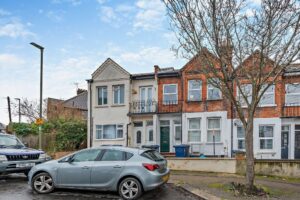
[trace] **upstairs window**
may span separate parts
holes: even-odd
[[[202,97],[201,92],[202,94],[202,81],[200,80],[189,80],[188,83],[188,101],[201,101]]]
[[[178,99],[178,95],[177,84],[167,84],[163,85],[163,103],[166,104],[177,104]]]
[[[214,86],[213,84],[219,84],[219,80],[215,78],[210,78],[212,79],[208,79],[207,90],[207,99],[210,100],[216,100],[221,99],[221,93],[220,89]]]
[[[263,95],[261,99],[260,100],[259,104],[260,106],[273,105],[275,104],[275,87],[274,85],[270,85]],[[263,85],[261,91],[265,89],[267,86],[268,85]]]
[[[124,104],[124,97],[125,93],[124,90],[124,85],[117,85],[113,86],[113,94],[114,104],[117,105]]]
[[[238,98],[240,103],[243,107],[247,106],[247,104],[243,95],[241,94],[243,93],[248,101],[249,105],[251,103],[252,99],[252,85],[250,84],[244,84],[240,86],[241,92],[238,88]]]
[[[285,104],[288,105],[292,106],[295,105],[300,105],[300,83],[296,83],[292,84],[286,84],[286,89],[285,100]]]
[[[98,105],[107,105],[108,101],[107,100],[107,86],[99,86],[101,87],[97,87],[98,91]]]

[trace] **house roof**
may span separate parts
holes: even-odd
[[[71,98],[64,101],[63,103],[65,107],[74,108],[82,109],[83,110],[87,110],[88,92],[86,91],[83,92]]]
[[[300,75],[300,63],[296,63],[289,65],[285,70],[284,75],[287,76],[291,76]]]
[[[158,72],[157,71],[157,76],[160,77],[176,77],[180,75],[180,70],[176,69],[173,68],[175,67],[170,67],[166,68],[160,68]]]
[[[107,58],[92,74],[93,79],[97,74],[98,74],[102,72],[105,68],[111,64],[112,64],[117,67],[120,71],[129,76],[130,76],[130,73],[127,71],[112,59],[111,58]]]
[[[144,73],[132,74],[131,78],[134,80],[138,80],[151,79],[155,79],[155,73],[153,72],[151,73]]]

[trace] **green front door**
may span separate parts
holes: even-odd
[[[169,152],[170,150],[170,127],[168,126],[164,127],[160,127],[160,151],[163,152]]]

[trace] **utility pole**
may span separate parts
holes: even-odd
[[[20,100],[21,102],[20,98],[16,98],[14,99],[18,101],[18,111],[19,119],[19,123],[21,123],[21,104]]]
[[[39,149],[42,149],[42,125],[43,121],[42,116],[42,107],[43,101],[42,97],[43,89],[43,57],[44,47],[41,46],[33,42],[29,43],[40,50],[40,106],[39,121]]]
[[[13,122],[12,121],[11,110],[10,98],[11,97],[7,96],[8,109],[9,119],[9,123]]]

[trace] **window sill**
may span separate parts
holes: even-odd
[[[108,108],[110,106],[106,105],[99,105],[95,106],[95,108]]]
[[[269,104],[265,105],[258,105],[258,108],[269,107],[277,107],[277,104]]]
[[[300,105],[300,104],[284,104],[285,107],[299,107]]]
[[[111,105],[111,107],[124,107],[126,105],[124,104],[115,104]]]
[[[222,98],[218,99],[206,99],[206,101],[222,101],[224,99]]]
[[[187,100],[187,103],[202,103],[204,101],[200,100]]]
[[[121,141],[125,139],[123,138],[119,138],[115,139],[93,139],[96,141]]]
[[[204,144],[209,145],[217,144],[218,145],[223,144],[223,142],[214,142],[216,143],[212,142],[207,142]]]

